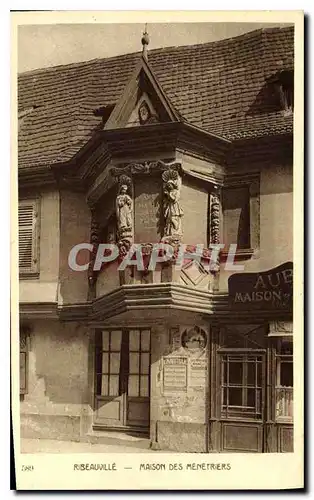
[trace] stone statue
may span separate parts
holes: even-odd
[[[131,198],[128,194],[128,186],[125,184],[121,184],[118,195],[116,199],[116,206],[117,224],[119,236],[120,239],[128,236],[132,236],[133,222],[133,203]]]
[[[181,179],[177,171],[173,170],[167,170],[162,175],[164,182],[164,220],[165,224],[164,231],[164,237],[170,236],[174,236],[179,237],[182,235],[182,224],[183,210],[179,202],[180,198]]]

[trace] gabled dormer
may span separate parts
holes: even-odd
[[[177,122],[181,120],[180,115],[174,107],[158,81],[143,52],[129,81],[125,87],[121,96],[111,113],[104,127],[105,130],[109,130],[128,127],[154,124],[157,123]]]

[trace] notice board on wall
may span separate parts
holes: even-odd
[[[163,385],[164,391],[181,391],[185,392],[187,389],[187,358],[182,356],[174,356],[170,357],[165,357],[163,360]]]

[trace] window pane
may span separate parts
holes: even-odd
[[[227,393],[228,389],[227,388],[223,388],[222,397],[222,403],[225,407],[227,404]]]
[[[233,384],[242,385],[243,377],[243,363],[239,362],[229,362],[229,384]]]
[[[138,330],[130,330],[129,335],[129,342],[130,350],[133,351],[139,351],[139,347],[140,333]]]
[[[101,395],[107,396],[108,394],[108,375],[103,375],[101,379],[102,380],[101,387]]]
[[[137,397],[139,394],[139,376],[137,375],[129,375],[128,388],[128,395]]]
[[[150,350],[150,330],[143,330],[141,333],[141,350],[149,352]]]
[[[280,385],[286,387],[293,387],[293,364],[294,363],[290,362],[281,361],[281,376]]]
[[[256,363],[254,362],[248,362],[247,365],[247,379],[246,384],[255,386],[255,377]]]
[[[112,396],[118,396],[119,394],[119,376],[117,375],[111,375],[109,385],[110,385],[109,390],[109,395]]]
[[[224,358],[223,360],[222,367],[222,382],[223,384],[227,384],[227,363]]]
[[[280,389],[276,389],[276,417],[283,417],[292,418],[293,414],[293,390],[290,388],[278,388]]]
[[[149,379],[148,376],[141,376],[140,392],[140,396],[144,397],[148,397],[149,393],[148,382]]]
[[[120,351],[121,344],[121,340],[122,332],[120,331],[112,331],[111,334],[111,350],[114,351]]]
[[[120,368],[120,353],[111,353],[110,356],[110,374],[119,374]]]
[[[102,373],[108,373],[108,353],[103,353],[102,356]]]
[[[247,406],[250,407],[255,408],[255,389],[247,389]]]
[[[129,358],[130,362],[129,369],[129,373],[136,374],[140,373],[139,372],[139,354],[137,353],[130,353]]]
[[[148,374],[149,372],[149,353],[142,353],[141,356],[141,373]]]
[[[229,406],[242,406],[242,389],[240,388],[229,388]]]
[[[103,331],[102,334],[102,348],[104,351],[108,351],[109,349],[109,332],[107,331]]]

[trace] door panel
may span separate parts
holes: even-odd
[[[114,399],[105,398],[99,399],[97,397],[96,404],[96,421],[105,425],[112,426],[120,426],[122,422],[122,399],[123,398],[119,397]]]
[[[128,425],[133,426],[143,426],[145,427],[149,425],[149,398],[132,398],[128,397],[128,404],[127,419]]]

